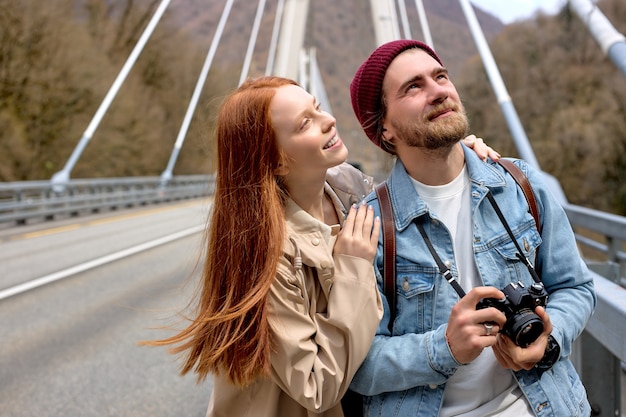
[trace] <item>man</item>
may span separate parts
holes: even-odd
[[[521,161],[515,161],[533,186],[541,217],[539,234],[522,191],[500,165],[482,160],[460,143],[470,129],[461,100],[440,59],[432,49],[418,41],[400,40],[381,45],[359,68],[350,86],[354,111],[370,141],[398,158],[387,181],[394,218],[396,245],[396,315],[390,331],[389,301],[384,297],[385,313],[366,359],[350,387],[365,396],[366,416],[510,416],[590,416],[590,408],[584,388],[569,359],[573,343],[582,331],[594,309],[596,300],[591,277],[580,257],[565,213],[543,183],[541,174]],[[509,324],[501,307],[476,308],[483,299],[499,300],[505,296],[501,289],[512,283],[520,290],[519,281],[528,289],[534,282],[525,260],[536,261],[535,268],[549,295],[545,309],[540,305],[534,309],[536,320],[543,327],[528,346],[521,347],[500,331]],[[383,246],[381,237],[375,261],[377,277],[382,291]],[[516,246],[487,196],[492,195],[517,241]],[[443,276],[435,256],[465,292],[457,292]],[[365,199],[380,213],[375,193]],[[423,227],[426,238],[421,235],[417,225]],[[427,239],[436,254],[429,251]]]

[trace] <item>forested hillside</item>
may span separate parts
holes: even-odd
[[[626,215],[626,78],[602,52],[577,16],[565,11],[556,17],[544,17],[509,26],[492,42],[492,49],[506,85],[542,169],[558,178],[570,203]],[[472,58],[455,85],[464,93],[466,107],[475,132],[485,138],[504,154],[515,155],[512,140],[478,58]],[[620,33],[626,33],[626,3],[622,0],[599,0],[598,5]]]
[[[46,179],[63,167],[158,5],[159,0],[0,0],[0,181]],[[606,59],[578,19],[566,12],[556,17],[542,17],[505,27],[490,15],[477,11],[517,110],[543,169],[559,178],[570,202],[626,215],[626,78]],[[72,178],[142,175],[158,175],[165,169],[225,3],[221,0],[175,0],[166,13],[72,173]],[[375,47],[368,1],[361,0],[312,0],[305,46],[316,48],[317,56],[342,137],[351,149],[350,161],[360,163],[364,169],[381,177],[390,163],[363,136],[350,107],[348,85],[357,66]],[[450,70],[469,112],[473,130],[504,154],[515,154],[506,126],[481,65],[457,0],[424,0],[436,49]],[[234,6],[175,169],[175,174],[207,173],[213,170],[212,117],[224,94],[237,86],[257,3],[238,0]],[[250,76],[264,72],[277,0],[268,0]],[[620,0],[600,0],[599,7],[622,33],[626,32],[626,4]],[[406,2],[410,22],[419,22],[412,2]],[[422,38],[418,23],[414,23],[412,37]]]

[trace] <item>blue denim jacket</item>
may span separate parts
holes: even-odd
[[[471,180],[471,203],[474,237],[473,247],[477,268],[484,285],[502,288],[509,283],[521,281],[528,287],[533,281],[526,267],[516,257],[517,250],[485,195],[490,190],[504,214],[526,257],[533,262],[538,252],[536,268],[549,294],[547,309],[554,329],[552,333],[561,348],[561,358],[549,371],[541,372],[537,369],[514,373],[537,417],[590,416],[590,409],[585,390],[569,358],[573,342],[582,331],[595,307],[596,300],[591,276],[579,255],[571,227],[562,208],[546,188],[541,174],[522,161],[515,161],[532,184],[540,212],[542,232],[539,236],[522,191],[499,164],[482,162],[474,153],[463,146],[466,162]],[[459,298],[451,286],[441,275],[414,222],[419,216],[428,216],[424,227],[439,256],[449,265],[454,276],[458,277],[450,234],[446,228],[429,210],[415,190],[402,163],[398,160],[387,181],[393,208],[397,242],[396,271],[397,312],[391,336],[389,330],[389,306],[383,293],[385,312],[367,357],[354,378],[351,388],[365,396],[365,416],[437,416],[442,402],[446,382],[459,366],[452,355],[445,340],[445,331],[450,311]],[[375,261],[379,289],[382,295],[382,278],[383,252],[381,235]],[[372,193],[365,199],[380,214],[376,195]]]

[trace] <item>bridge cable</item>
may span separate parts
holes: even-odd
[[[244,63],[240,77],[238,86],[244,82],[248,75],[250,64],[254,50],[254,48],[258,35],[260,25],[262,17],[266,2],[266,0],[260,0],[257,8],[257,12],[255,18],[247,49]]]
[[[160,4],[128,58],[114,82],[88,126],[76,147],[62,170],[54,174],[51,179],[55,192],[62,192],[65,184],[69,181],[70,173],[80,156],[92,137],[109,107],[136,61],[168,6],[171,0],[163,0]]]
[[[434,45],[431,33],[425,11],[424,6],[422,0],[415,0],[415,4],[417,9],[421,28],[422,28],[422,33],[426,44],[428,44],[434,51]]]
[[[270,43],[270,47],[267,60],[266,67],[265,75],[269,75],[273,74],[276,52],[280,30],[281,22],[285,4],[285,0],[279,0],[278,2],[273,28],[272,35]]]
[[[165,170],[161,175],[162,183],[167,183],[172,177],[172,172],[189,127],[203,88],[217,48],[221,39],[225,25],[232,7],[234,0],[227,0],[214,37],[195,87],[193,94],[180,129],[171,155],[167,166]]]
[[[400,14],[400,18],[402,23],[402,27],[404,34],[404,39],[412,39],[412,37],[409,23],[408,19],[406,6],[405,1],[406,0],[397,0],[398,4],[398,9]]]

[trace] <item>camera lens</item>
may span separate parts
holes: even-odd
[[[521,309],[518,313],[511,317],[504,327],[509,327],[508,335],[519,347],[526,347],[535,341],[543,331],[544,327],[543,323],[539,317],[529,309]]]

